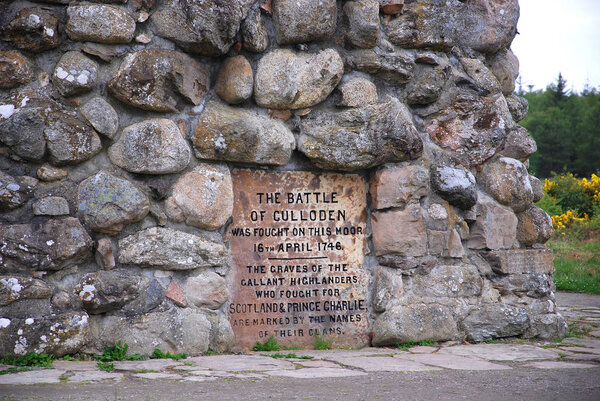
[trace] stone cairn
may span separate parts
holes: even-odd
[[[35,351],[57,354],[96,352],[120,339],[134,352],[151,353],[154,347],[188,353],[231,349],[235,341],[227,313],[230,254],[224,235],[232,214],[233,192],[230,168],[355,172],[369,179],[368,250],[364,267],[370,274],[369,325],[372,346],[422,339],[483,341],[508,336],[548,339],[565,334],[566,326],[554,303],[552,252],[542,245],[552,233],[550,216],[533,204],[543,196],[541,182],[527,173],[528,158],[537,150],[535,142],[518,123],[527,113],[527,100],[513,95],[519,62],[510,50],[519,14],[518,0],[342,0],[107,0],[92,2],[65,0],[1,1],[0,6],[0,301],[0,354]]]

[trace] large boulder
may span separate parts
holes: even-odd
[[[417,201],[428,194],[429,186],[429,176],[428,172],[424,167],[416,165],[402,166],[393,165],[381,168],[374,173],[371,178],[369,191],[372,206],[377,209],[383,209],[393,207],[403,207],[412,201]]]
[[[247,163],[273,165],[285,165],[288,161],[295,146],[294,136],[283,122],[239,108],[233,108],[214,101],[208,103],[200,116],[193,138],[193,142],[197,157],[201,159],[214,160],[221,160]]]
[[[4,30],[2,35],[2,39],[7,41],[17,48],[34,52],[40,52],[58,47],[60,41],[58,29],[58,19],[52,14],[39,8],[28,8],[20,11]]]
[[[119,118],[114,108],[102,97],[94,97],[88,101],[81,107],[80,112],[84,117],[93,127],[97,132],[104,135],[109,138],[113,138],[117,132],[119,125]]]
[[[360,48],[372,48],[378,43],[380,27],[379,14],[379,2],[376,0],[359,0],[357,1],[349,1],[345,2],[343,7],[344,17],[345,38],[354,46]]]
[[[228,260],[228,252],[224,245],[203,238],[195,235],[167,228],[151,227],[119,240],[119,262],[125,264],[132,264],[147,267],[166,270],[187,270],[205,267],[219,267],[225,265]]]
[[[207,69],[200,63],[183,53],[171,50],[157,49],[147,49],[130,54],[125,58],[120,67],[108,84],[108,90],[114,97],[127,104],[146,110],[160,112],[177,112],[181,107],[180,103],[182,98],[195,105],[200,104],[208,90],[209,84],[209,77]]]
[[[316,40],[329,39],[333,34],[335,30],[337,19],[337,5],[335,0],[323,0],[319,1],[309,0],[277,0],[273,2],[273,18],[279,44],[284,44],[303,43]]]
[[[340,112],[331,112],[323,111],[313,113],[301,121],[301,134],[298,139],[298,148],[315,164],[321,168],[351,171],[373,167],[384,163],[404,161],[415,158],[421,153],[423,145],[414,125],[410,114],[407,108],[395,98],[390,98],[385,102],[375,104]]]
[[[216,82],[215,91],[224,101],[230,104],[238,104],[243,102],[251,97],[253,89],[254,80],[252,67],[247,59],[242,54],[225,60],[222,65]]]
[[[112,270],[110,271],[101,271],[88,274],[83,277],[80,282],[75,288],[79,298],[87,312],[91,314],[96,314],[103,313],[123,307],[125,304],[134,299],[140,294],[142,278],[125,271]]]
[[[25,299],[47,299],[52,295],[52,291],[44,281],[29,277],[25,277],[8,275],[2,275],[0,278],[0,306],[5,306],[17,301]]]
[[[370,74],[385,81],[387,83],[393,85],[400,85],[405,84],[410,81],[414,73],[415,63],[414,56],[401,49],[391,53],[382,51],[381,49],[376,48],[374,49],[360,49],[344,52],[344,60],[347,65],[359,71]]]
[[[499,204],[486,195],[479,193],[478,202],[475,208],[477,216],[475,221],[470,229],[470,235],[467,242],[467,246],[472,249],[508,249],[512,247],[516,239],[517,226],[518,220],[512,210]]]
[[[403,210],[393,210],[373,213],[371,222],[373,234],[373,243],[375,250],[375,255],[380,256],[390,254],[395,254],[403,256],[422,256],[426,254],[427,248],[426,226],[422,214],[421,209],[417,202],[409,205]]]
[[[502,204],[510,207],[516,212],[521,212],[529,208],[533,201],[533,192],[526,167],[518,160],[506,157],[501,158],[485,164],[478,176],[478,182],[492,197]]]
[[[91,91],[95,87],[98,76],[98,71],[99,67],[97,63],[85,56],[80,51],[70,51],[63,54],[61,58],[56,65],[53,75],[53,82],[55,86],[63,96],[68,96],[77,95]]]
[[[140,220],[145,217],[150,208],[148,197],[133,184],[129,181],[115,176],[105,171],[101,171],[81,182],[78,188],[77,197],[78,212],[81,218],[90,229],[112,235],[119,233],[125,225]]]
[[[55,165],[59,166],[71,164],[77,164],[90,159],[100,152],[102,149],[101,141],[98,135],[92,128],[70,113],[59,111],[48,114],[47,121],[47,126],[44,130],[44,134],[49,154],[50,162]]]
[[[85,344],[88,338],[89,330],[88,315],[84,312],[69,312],[60,314],[54,314],[37,318],[17,318],[9,319],[3,318],[0,327],[0,355],[10,354],[23,355],[29,352],[46,353],[58,357],[77,353]]]
[[[453,205],[463,209],[469,209],[475,205],[477,201],[477,193],[476,180],[472,173],[464,169],[441,165],[437,165],[430,169],[430,176],[432,189],[443,198]]]
[[[33,76],[34,66],[31,60],[18,51],[14,50],[0,50],[0,89],[8,89],[16,87],[31,80]]]
[[[13,177],[0,171],[0,211],[7,211],[21,207],[33,196],[33,187],[23,179],[25,177]]]
[[[375,271],[373,278],[372,303],[374,311],[380,313],[385,311],[388,305],[403,294],[403,284],[402,275],[397,273],[392,269],[381,266],[378,266]]]
[[[255,80],[254,97],[258,106],[274,109],[297,109],[311,107],[325,100],[339,82],[344,72],[344,67],[342,59],[336,51],[332,49],[323,50],[315,54],[297,53],[284,49],[280,49],[270,52],[261,58],[258,64]]]
[[[550,239],[553,233],[552,220],[548,213],[542,209],[534,205],[517,215],[518,219],[517,232],[517,238],[521,246],[525,247],[529,247],[535,244],[543,244]]]
[[[522,335],[529,326],[530,321],[528,313],[525,309],[498,303],[496,304],[485,304],[472,311],[461,323],[466,333],[469,340],[477,342],[485,341],[496,338],[515,336]]]
[[[70,39],[76,41],[85,41],[111,44],[126,43],[131,42],[135,34],[136,24],[132,16],[125,10],[115,6],[98,4],[78,4],[67,7],[67,16],[68,18],[65,30]]]
[[[219,309],[229,298],[229,293],[227,287],[227,283],[225,279],[214,272],[205,271],[197,275],[189,277],[186,282],[183,291],[189,303],[197,307],[205,307],[211,309]]]
[[[7,271],[16,270],[60,270],[85,260],[90,255],[92,240],[77,218],[73,218],[47,220],[43,225],[34,224],[0,225],[0,263]]]
[[[152,15],[151,20],[156,29],[158,35],[173,41],[186,51],[194,53],[199,53],[206,56],[220,56],[226,53],[233,44],[240,27],[241,22],[249,7],[248,1],[194,0],[189,0],[183,3],[178,0],[170,0],[164,7]]]
[[[108,156],[114,164],[130,172],[144,174],[167,174],[179,172],[186,168],[192,158],[192,152],[190,147],[176,123],[169,119],[150,119],[125,127],[117,141],[108,149]]]
[[[185,221],[188,225],[210,230],[216,230],[225,224],[231,216],[233,208],[233,193],[231,175],[228,167],[221,165],[201,164],[190,172],[180,177],[173,187],[172,195],[166,202],[166,213],[172,219],[179,222]]]
[[[479,97],[468,94],[456,96],[450,106],[438,113],[426,123],[426,130],[433,142],[448,150],[452,155],[464,165],[479,165],[493,156],[502,148],[509,129],[514,125],[507,106],[503,96],[499,95],[492,97]]]
[[[413,341],[429,340],[438,341],[443,341],[455,339],[459,337],[457,325],[450,309],[446,306],[433,304],[417,304],[408,305],[397,305],[387,309],[384,313],[378,316],[375,321],[373,327],[373,337],[372,341],[374,346],[391,345]]]
[[[442,297],[462,298],[463,297],[476,297],[481,295],[483,286],[483,281],[476,267],[472,265],[439,265],[434,267],[426,274],[418,274],[413,276],[412,285],[412,292],[418,296],[435,298]]]

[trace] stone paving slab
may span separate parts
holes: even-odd
[[[114,364],[115,370],[124,371],[149,370],[160,370],[184,365],[182,362],[166,359],[149,359],[151,360],[139,361],[119,361],[111,362]]]
[[[523,365],[529,367],[540,369],[571,369],[578,368],[576,369],[587,368],[600,368],[600,365],[590,364],[569,362],[557,361],[536,361],[538,362],[533,362]]]
[[[111,382],[118,382],[122,380],[124,376],[124,373],[119,373],[100,371],[91,371],[83,370],[81,371],[76,371],[73,375],[68,377],[67,381],[71,383],[78,383]]]
[[[342,365],[361,369],[368,372],[396,372],[427,371],[440,370],[440,368],[425,365],[411,360],[385,356],[377,357],[370,357],[358,356],[356,357],[346,357],[330,358],[335,362],[342,364]]]
[[[332,359],[342,357],[376,356],[387,355],[402,353],[408,353],[408,352],[392,348],[364,348],[357,350],[345,350],[341,349],[327,350],[312,350],[290,351],[297,354],[298,356],[303,355],[312,356],[321,359]]]
[[[599,348],[600,350],[600,339],[590,338],[589,337],[585,338],[576,338],[573,337],[569,338],[565,338],[562,342],[562,344],[568,343],[571,344],[575,344],[584,346],[588,348]]]
[[[31,384],[54,383],[61,383],[60,379],[66,372],[65,370],[53,369],[39,369],[41,370],[36,370],[21,372],[13,374],[0,375],[0,384],[9,384],[16,385],[14,384],[27,385]]]
[[[449,354],[470,357],[475,357],[492,361],[505,361],[518,362],[534,360],[555,359],[557,356],[555,352],[534,346],[523,344],[470,344],[468,345],[461,345],[443,348],[437,352],[441,354]]]
[[[427,346],[414,346],[416,347],[411,347],[408,351],[412,354],[429,354],[437,351],[439,347]]]
[[[339,377],[362,376],[368,375],[367,373],[355,370],[336,368],[307,368],[303,369],[278,371],[271,371],[267,372],[268,375],[276,377],[303,378],[309,379],[312,378],[328,378]]]
[[[71,361],[57,360],[53,362],[52,367],[55,369],[60,369],[68,371],[93,371],[97,370],[97,361]]]
[[[571,351],[569,352],[584,354],[589,354],[600,355],[600,349],[595,348],[579,347],[575,347],[566,346],[562,347],[559,347],[560,350]]]
[[[295,366],[289,361],[254,355],[249,355],[241,357],[236,355],[217,355],[213,356],[206,356],[187,358],[185,362],[211,369],[229,371],[264,371],[284,369],[295,369]]]
[[[143,379],[154,380],[161,379],[174,380],[178,380],[182,378],[182,376],[178,374],[173,373],[155,372],[150,372],[146,373],[135,373],[130,376]]]
[[[333,362],[320,360],[299,360],[294,362],[297,364],[305,368],[341,368],[341,366]]]
[[[493,363],[475,358],[469,358],[455,355],[434,353],[436,354],[422,354],[404,355],[394,356],[397,358],[407,359],[427,365],[431,365],[447,369],[462,370],[507,370],[512,369],[507,366]]]

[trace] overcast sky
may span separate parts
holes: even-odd
[[[512,49],[519,59],[524,90],[527,90],[526,84],[534,84],[533,89],[542,89],[554,82],[560,70],[567,81],[568,87],[580,92],[588,79],[590,86],[600,88],[600,0],[520,0],[520,17],[518,25],[519,32],[512,44]]]

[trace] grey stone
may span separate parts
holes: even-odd
[[[192,152],[190,147],[176,123],[168,119],[150,119],[125,127],[117,141],[108,149],[108,156],[114,164],[130,172],[144,174],[167,174],[179,172],[186,168],[191,159]]]
[[[100,152],[102,149],[101,141],[97,134],[91,127],[84,123],[73,115],[68,113],[58,111],[49,113],[47,120],[47,126],[44,131],[51,163],[58,166],[72,164],[77,164],[90,159]]]
[[[206,369],[218,370],[230,372],[241,371],[270,371],[295,370],[294,364],[289,361],[256,355],[249,355],[244,358],[240,358],[234,355],[216,355],[214,356],[202,356],[190,358],[187,361],[193,364]]]
[[[183,53],[171,50],[159,49],[146,49],[127,55],[118,70],[108,84],[109,93],[126,104],[146,110],[160,112],[178,112],[181,107],[181,98],[195,105],[200,104],[209,88],[209,78],[207,69],[200,63]]]
[[[479,193],[476,207],[477,213],[477,219],[470,229],[470,235],[466,245],[472,249],[506,249],[512,247],[516,239],[516,233],[518,220],[515,214],[509,209],[502,206],[486,195]]]
[[[233,161],[247,163],[273,165],[285,165],[288,161],[295,146],[294,136],[282,121],[257,114],[253,112],[238,108],[233,108],[217,102],[209,102],[200,116],[194,135],[193,140],[196,156],[200,159]]]
[[[359,0],[345,2],[343,7],[344,17],[344,26],[346,34],[345,37],[353,46],[360,48],[371,48],[376,45],[379,37],[380,26],[379,17],[379,2],[376,0]]]
[[[399,298],[403,293],[403,283],[401,275],[393,273],[395,272],[387,267],[378,266],[373,276],[372,303],[374,311],[380,313],[385,311],[389,303],[395,299]]]
[[[529,325],[529,315],[525,309],[497,303],[499,304],[485,304],[474,310],[463,320],[462,325],[466,333],[469,340],[480,342],[492,339],[513,336],[517,336],[523,334]]]
[[[210,315],[209,319],[211,322],[211,338],[209,344],[210,349],[219,352],[226,352],[232,349],[235,344],[235,336],[229,320],[226,316],[217,314],[218,315]]]
[[[37,176],[39,180],[47,182],[51,182],[60,180],[67,177],[68,173],[65,170],[48,165],[44,164],[37,171]]]
[[[115,266],[114,249],[111,241],[107,238],[102,238],[97,241],[95,256],[96,263],[104,270],[112,270]]]
[[[511,367],[499,364],[496,364],[474,358],[468,358],[454,355],[442,354],[421,354],[419,355],[397,355],[395,358],[407,359],[427,365],[431,365],[447,369],[460,370],[473,370],[477,371],[488,370],[509,370]],[[413,350],[411,347],[411,353]]]
[[[340,100],[336,105],[343,107],[358,107],[376,103],[378,99],[376,86],[368,79],[364,78],[354,77],[343,82],[336,88],[340,95]]]
[[[109,5],[87,4],[80,4],[78,5],[72,5],[67,8],[67,16],[68,18],[65,30],[70,39],[76,41],[85,41],[110,44],[127,43],[131,42],[135,33],[136,25],[135,21],[127,11],[118,7]]]
[[[303,153],[316,165],[321,168],[343,170],[349,171],[368,168],[390,162],[397,162],[415,158],[422,152],[423,144],[413,124],[411,115],[406,107],[395,98],[389,98],[386,102],[370,105],[341,112],[316,112],[301,121],[301,134],[298,138],[298,149]]]
[[[53,354],[57,357],[78,352],[85,343],[89,332],[88,315],[84,312],[68,312],[61,314],[53,314],[38,318],[15,319],[9,319],[8,325],[1,329],[2,340],[0,344],[0,354],[4,355],[11,354],[21,355],[31,352]]]
[[[428,172],[424,167],[416,165],[404,166],[399,166],[389,165],[378,170],[371,176],[369,190],[372,206],[377,209],[383,209],[393,207],[403,207],[410,202],[417,201],[428,194],[429,184],[428,186],[429,176]]]
[[[251,52],[258,53],[262,53],[267,49],[269,42],[267,31],[259,10],[257,9],[252,9],[249,13],[247,18],[242,22],[241,31],[244,49]]]
[[[272,5],[273,11],[273,18],[279,44],[284,44],[303,43],[318,40],[329,39],[333,34],[335,30],[337,18],[337,6],[335,0],[324,0],[316,2],[312,0],[275,0]]]
[[[522,120],[526,115],[529,109],[529,107],[527,99],[523,97],[515,95],[506,96],[506,101],[509,109],[514,121],[518,122]]]
[[[13,20],[6,27],[2,33],[2,39],[8,41],[15,47],[19,49],[28,50],[37,53],[58,47],[60,41],[58,29],[58,19],[50,13],[40,8],[27,8],[19,11]]]
[[[12,302],[24,299],[46,299],[50,297],[52,293],[52,291],[44,281],[28,277],[2,275],[0,278],[0,306],[5,306],[11,304]]]
[[[459,345],[443,348],[438,351],[439,354],[447,354],[468,357],[473,357],[485,360],[516,362],[536,360],[555,359],[557,355],[552,350],[525,344],[470,344],[468,345]]]
[[[76,218],[50,219],[40,226],[35,224],[0,225],[0,262],[8,271],[15,270],[60,270],[80,262],[89,256],[92,244],[92,240]]]
[[[456,45],[469,48],[485,53],[495,53],[501,49],[509,46],[516,33],[516,26],[519,14],[518,1],[512,0],[500,3],[490,0],[483,0],[471,3],[454,0],[450,3],[437,0],[428,0],[423,3],[406,3],[401,15],[393,20],[387,25],[386,33],[393,44],[406,48],[429,48],[441,50],[449,50]]]
[[[66,199],[62,197],[54,196],[50,196],[37,200],[33,205],[33,214],[37,215],[56,216],[69,215],[69,205]]]
[[[444,199],[450,203],[462,209],[470,209],[476,204],[478,197],[475,177],[468,170],[442,165],[438,165],[430,168],[430,176],[432,189]]]
[[[496,77],[501,86],[501,89],[504,95],[509,96],[515,91],[515,81],[519,74],[519,62],[517,58],[510,49],[505,49],[496,53],[488,60],[491,70]]]
[[[422,256],[426,254],[427,247],[426,232],[426,228],[421,209],[418,203],[412,203],[403,210],[393,210],[373,213],[371,221],[373,235],[372,236],[376,256],[381,256],[391,254],[396,254],[402,256]]]
[[[366,376],[367,373],[355,370],[346,369],[342,369],[338,367],[319,367],[317,368],[306,368],[295,370],[289,370],[269,371],[266,373],[270,376],[303,379],[319,379],[330,378],[345,377]]]
[[[33,77],[34,65],[31,60],[18,51],[14,50],[0,50],[0,89],[8,89],[13,88],[30,81]]]
[[[248,60],[242,54],[234,57],[228,58],[223,62],[216,82],[215,91],[224,101],[230,104],[239,104],[250,98],[252,94],[254,81],[252,68]]]
[[[433,371],[441,369],[422,364],[418,362],[405,359],[395,358],[378,358],[357,356],[357,357],[336,358],[335,361],[344,365],[364,370],[368,372],[404,372],[427,371]]]
[[[479,93],[486,94],[497,94],[502,91],[500,85],[496,77],[493,73],[480,59],[474,58],[462,57],[460,60],[462,66],[470,79],[469,82],[473,88],[477,89]]]
[[[560,314],[554,313],[550,313],[548,314],[537,315],[531,317],[530,327],[527,333],[527,337],[533,337],[545,340],[552,340],[566,336],[569,331],[569,328],[566,321]]]
[[[0,140],[7,146],[17,155],[27,160],[37,161],[42,160],[46,152],[46,141],[44,135],[44,130],[46,127],[46,120],[48,113],[48,108],[54,106],[48,102],[41,102],[41,104],[35,104],[29,101],[29,96],[24,95],[13,98],[5,104],[0,105]]]
[[[485,164],[478,176],[478,183],[493,197],[499,202],[510,207],[516,212],[521,212],[529,208],[533,201],[533,191],[529,179],[529,175],[524,165],[518,160],[506,157],[501,158]]]
[[[223,165],[214,165],[202,163],[189,172],[179,178],[173,187],[172,195],[166,202],[166,213],[174,221],[185,221],[188,225],[211,230],[216,230],[225,224],[231,216],[233,208],[233,193],[231,175],[228,167]]]
[[[387,83],[393,85],[399,85],[406,84],[413,76],[413,71],[415,67],[414,57],[402,50],[392,53],[384,52],[377,48],[370,50],[362,49],[344,52],[344,60],[347,65],[359,71],[370,74],[385,81]]]
[[[542,199],[544,195],[542,182],[537,178],[534,176],[530,175],[529,178],[530,182],[533,192],[534,196],[533,199],[533,203],[536,203]]]
[[[0,384],[5,385],[35,385],[57,383],[61,383],[61,377],[67,373],[65,370],[49,370],[43,369],[41,370],[36,370],[24,372],[20,372],[19,374],[9,374],[3,375],[0,379]]]
[[[82,114],[98,133],[102,134],[109,138],[113,138],[117,132],[119,125],[119,119],[117,114],[113,107],[102,97],[94,97],[83,105],[80,110]]]
[[[74,289],[87,312],[91,314],[99,314],[118,309],[137,297],[140,293],[141,282],[142,278],[123,270],[112,270],[110,271],[100,271],[88,274],[82,277],[81,281]]]
[[[223,2],[216,0],[191,0],[186,2],[184,7],[177,1],[171,0],[161,9],[152,15],[151,20],[156,29],[156,33],[160,36],[172,40],[185,50],[194,53],[199,53],[206,56],[219,56],[225,54],[233,44],[240,27],[240,23],[248,9],[248,1]]]
[[[507,136],[504,147],[500,152],[501,155],[524,162],[537,151],[537,145],[535,141],[528,133],[526,129],[520,126],[516,126],[515,129],[511,130]]]
[[[440,96],[447,79],[446,73],[441,68],[421,68],[419,73],[410,81],[406,87],[406,100],[409,105],[426,105],[435,102]]]
[[[501,295],[509,295],[514,294],[518,296],[526,296],[532,298],[539,298],[547,296],[552,292],[553,284],[551,276],[544,274],[535,274],[511,274],[492,278],[492,284],[494,288],[498,289]]]
[[[451,312],[446,306],[440,305],[432,305],[415,303],[415,304],[405,306],[399,305],[388,308],[388,310],[376,318],[373,327],[373,345],[379,346],[384,345],[393,345],[397,343],[404,343],[410,341],[430,340],[437,341],[453,340],[459,337],[458,331],[455,320]]]
[[[518,214],[517,237],[521,246],[525,247],[529,247],[535,244],[543,244],[550,239],[553,233],[552,220],[550,216],[542,209],[533,205],[523,212]]]
[[[339,82],[343,74],[344,68],[343,61],[337,52],[332,49],[326,49],[315,54],[297,53],[284,49],[279,49],[270,52],[261,58],[258,64],[255,78],[254,97],[257,104],[262,107],[274,109],[299,109],[313,106],[325,100]]]
[[[96,81],[98,77],[98,63],[86,57],[80,51],[71,51],[63,54],[63,55],[56,65],[53,75],[53,82],[59,91],[64,96],[70,96],[82,94],[93,90],[96,85]]]
[[[507,274],[530,273],[550,274],[554,273],[553,254],[552,250],[545,248],[540,249],[520,249],[500,250],[487,252],[483,252],[483,256],[487,259],[494,271],[501,274]]]
[[[180,353],[195,354],[204,352],[208,349],[210,336],[211,325],[205,314],[190,308],[175,308],[165,311],[132,316],[98,315],[90,316],[90,330],[95,341],[87,345],[95,351],[101,351],[105,345],[113,345],[118,341],[129,344],[129,353],[139,353],[143,355],[151,355],[156,348],[173,353]]]
[[[476,267],[472,265],[439,265],[434,267],[425,275],[417,274],[412,277],[412,290],[417,296],[434,298],[445,297],[459,298],[480,296],[482,292],[483,281]]]
[[[148,213],[150,206],[147,196],[127,180],[115,176],[105,171],[101,171],[81,182],[78,188],[77,199],[79,216],[90,229],[112,235],[119,233],[125,225],[142,219]]]
[[[227,263],[228,255],[227,249],[221,244],[207,240],[198,236],[166,228],[152,227],[141,231],[133,235],[124,238],[119,241],[119,263],[132,264],[166,270],[187,270],[205,267],[218,267]]]
[[[0,211],[7,211],[21,207],[31,198],[33,188],[29,186],[18,177],[13,177],[0,171]]]

